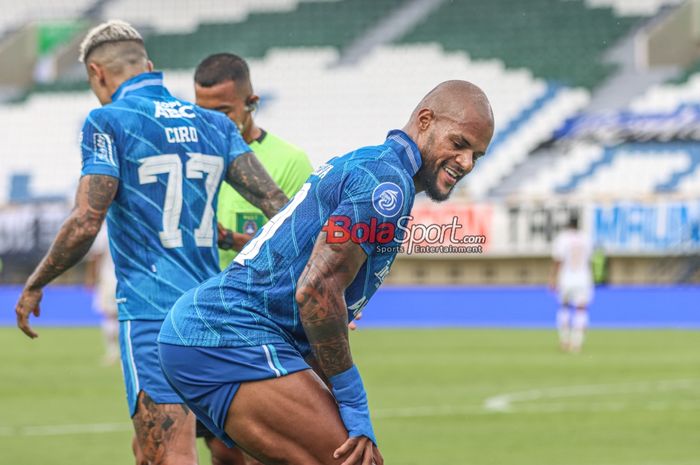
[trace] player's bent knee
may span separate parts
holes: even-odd
[[[220,440],[213,438],[205,438],[205,441],[211,453],[211,461],[212,465],[258,465],[260,462],[250,460],[246,460],[239,448],[229,448]]]

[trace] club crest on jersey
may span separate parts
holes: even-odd
[[[381,215],[385,217],[394,217],[401,211],[404,198],[403,193],[399,186],[391,182],[383,182],[374,189],[372,196],[372,203],[375,210]]]
[[[110,135],[103,133],[93,133],[93,149],[97,161],[111,165],[116,167],[116,162],[114,158],[114,154],[112,140]]]

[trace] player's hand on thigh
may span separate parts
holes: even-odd
[[[378,449],[370,439],[364,436],[349,438],[334,452],[334,458],[345,458],[341,465],[383,465],[383,459]]]

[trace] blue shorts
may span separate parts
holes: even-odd
[[[138,396],[139,392],[146,391],[156,404],[182,404],[183,400],[178,395],[169,385],[162,371],[159,361],[157,339],[162,324],[161,320],[129,320],[120,322],[119,338],[123,373],[126,387],[126,396],[131,418],[136,413]]]
[[[241,383],[279,377],[310,368],[298,351],[288,344],[266,344],[261,346],[243,347],[203,347],[181,346],[164,343],[159,343],[161,364],[168,381],[202,423],[229,447],[234,447],[234,442],[225,432],[225,423],[229,408]]]

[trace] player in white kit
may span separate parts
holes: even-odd
[[[593,249],[591,239],[579,229],[578,217],[572,216],[566,229],[561,232],[554,241],[553,254],[553,265],[550,286],[558,292],[560,307],[557,313],[557,324],[562,351],[580,352],[583,343],[585,330],[588,323],[587,308],[593,298],[593,281],[591,265],[591,258]],[[570,308],[575,309],[572,316]]]

